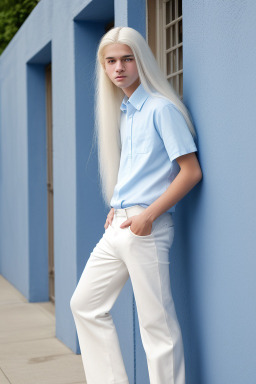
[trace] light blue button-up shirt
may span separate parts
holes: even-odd
[[[195,143],[184,118],[182,114],[171,101],[159,97],[151,96],[140,84],[129,98],[125,95],[120,108],[121,112],[120,131],[122,148],[117,183],[116,183],[110,205],[115,208],[124,208],[136,204],[146,207],[153,203],[168,187],[177,175],[180,169],[178,164],[175,159],[180,156],[189,153],[197,151]],[[172,206],[167,212],[175,212],[175,206]]]

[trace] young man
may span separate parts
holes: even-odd
[[[171,293],[169,269],[169,252],[173,241],[174,231],[172,216],[176,203],[198,183],[202,175],[195,153],[197,149],[193,139],[193,126],[187,110],[161,72],[146,42],[138,32],[129,27],[118,27],[112,29],[102,38],[98,48],[97,75],[96,126],[99,154],[99,169],[104,200],[111,208],[105,223],[105,233],[92,251],[70,303],[77,329],[86,377],[88,384],[129,384],[121,353],[117,335],[110,311],[126,281],[130,277],[135,297],[142,340],[147,358],[150,384],[185,384],[185,373],[182,337]]]

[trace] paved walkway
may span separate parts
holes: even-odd
[[[55,325],[54,306],[51,302],[41,303],[28,303],[24,296],[19,293],[9,282],[0,275],[0,384],[85,384],[85,378],[80,355],[75,354],[59,340],[55,336]]]

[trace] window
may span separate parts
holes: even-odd
[[[183,97],[183,47],[182,24],[182,0],[148,0],[147,5],[147,32],[148,42],[161,68],[172,85],[181,98]]]

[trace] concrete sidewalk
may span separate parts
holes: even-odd
[[[28,303],[24,296],[19,293],[9,282],[0,275],[0,384],[85,384],[85,378],[82,363],[81,356],[75,354],[67,347],[55,337],[55,325],[54,306],[51,302],[41,303]]]

